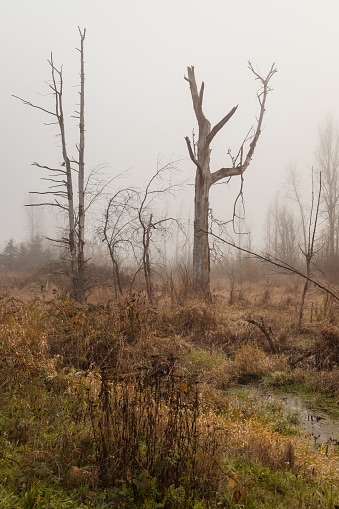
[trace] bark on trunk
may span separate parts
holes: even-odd
[[[195,187],[194,212],[195,210],[194,225],[193,260],[193,289],[196,294],[200,294],[208,298],[210,291],[210,262],[208,234],[209,191],[209,185],[206,178],[197,170],[196,174]]]

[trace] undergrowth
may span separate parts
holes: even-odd
[[[339,503],[339,451],[335,443],[314,446],[312,441],[299,438],[298,415],[288,412],[274,399],[264,401],[239,384],[262,384],[271,388],[299,387],[327,397],[329,403],[338,399],[338,329],[335,323],[318,324],[306,338],[305,331],[297,331],[272,312],[263,322],[272,335],[277,351],[273,355],[263,333],[247,321],[248,315],[240,314],[237,305],[233,315],[222,299],[209,306],[195,301],[175,307],[150,307],[141,294],[132,294],[119,303],[81,306],[66,298],[57,298],[49,302],[40,300],[24,302],[6,297],[0,303],[0,507],[11,509],[18,508],[162,508],[205,509],[219,507],[330,508]],[[257,299],[261,307],[264,299]]]

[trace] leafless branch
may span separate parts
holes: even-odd
[[[210,235],[216,238],[222,242],[236,249],[246,253],[250,255],[251,257],[260,261],[268,263],[277,267],[285,270],[291,273],[295,274],[308,281],[321,290],[330,295],[337,301],[339,301],[339,295],[335,291],[328,288],[323,285],[314,279],[304,274],[298,270],[294,267],[285,262],[274,257],[261,255],[250,250],[239,246],[220,237],[213,233],[209,232]]]
[[[260,317],[260,322],[257,321],[251,318],[247,318],[246,321],[249,323],[254,325],[260,329],[266,338],[269,344],[272,353],[277,353],[277,349],[274,343],[274,342],[271,329],[269,328],[265,325],[263,317]]]
[[[25,105],[27,105],[34,108],[42,111],[48,114],[53,116],[57,116],[56,113],[46,109],[42,107],[32,103],[20,97],[13,94],[11,96],[19,100]]]
[[[201,174],[202,176],[202,170],[201,166],[198,161],[193,151],[189,137],[185,137],[185,139],[190,157],[193,162],[196,166]]]
[[[236,111],[238,107],[238,105],[234,107],[213,127],[211,131],[207,137],[207,142],[210,144],[215,136],[230,119],[234,114]]]
[[[211,174],[211,185],[221,179],[234,176],[240,175],[244,173],[248,167],[253,156],[259,137],[261,133],[266,104],[268,93],[272,90],[269,84],[272,78],[277,71],[274,62],[265,78],[263,77],[256,71],[255,71],[250,61],[248,66],[251,71],[260,82],[261,84],[261,90],[257,94],[257,96],[260,108],[259,116],[257,122],[256,128],[251,136],[247,135],[240,148],[238,154],[241,154],[241,160],[245,145],[247,141],[251,140],[245,159],[235,166],[236,158],[232,160],[232,167],[223,167]],[[251,129],[249,133],[253,130]]]
[[[53,168],[49,166],[40,164],[41,163],[34,162],[30,165],[38,167],[42,169],[46,169],[50,171],[57,172],[59,172],[63,174],[66,174],[66,171],[61,168]]]

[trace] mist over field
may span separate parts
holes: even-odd
[[[1,5],[0,30],[1,85],[0,90],[1,180],[0,203],[0,507],[67,509],[122,507],[132,509],[193,509],[228,508],[325,509],[339,507],[339,74],[338,0],[97,0],[30,0],[12,0]]]
[[[184,137],[198,131],[188,84],[184,79],[188,66],[194,65],[198,84],[205,81],[204,112],[214,126],[233,106],[239,105],[236,114],[213,141],[211,171],[230,163],[228,148],[235,155],[259,113],[257,97],[258,84],[248,68],[248,60],[264,75],[275,62],[278,70],[272,81],[262,132],[252,161],[244,177],[245,220],[256,246],[263,247],[267,212],[285,178],[286,168],[293,164],[301,175],[302,187],[307,201],[310,191],[310,175],[319,143],[319,130],[330,116],[336,128],[338,121],[339,102],[338,85],[339,79],[337,22],[339,7],[335,0],[294,2],[261,0],[257,2],[191,1],[103,1],[99,3],[60,0],[57,10],[50,2],[34,0],[28,3],[20,1],[7,2],[2,7],[0,42],[3,81],[0,94],[2,151],[0,211],[1,215],[0,244],[3,248],[11,237],[18,243],[29,239],[30,230],[25,203],[29,203],[28,191],[46,191],[46,182],[39,179],[46,174],[30,164],[35,161],[42,165],[57,166],[62,162],[60,142],[55,126],[43,125],[51,120],[41,111],[34,110],[14,99],[13,94],[48,108],[52,107],[48,86],[51,71],[47,62],[52,50],[56,66],[63,66],[65,112],[70,151],[75,152],[76,122],[71,116],[77,108],[79,75],[79,41],[78,26],[87,29],[85,51],[86,173],[99,166],[108,180],[126,171],[122,182],[114,181],[110,190],[113,195],[118,185],[145,185],[157,169],[157,165],[176,160],[176,179],[186,182],[179,194],[163,207],[168,213],[192,220],[195,167],[189,157]],[[229,184],[216,186],[211,190],[210,201],[214,216],[226,221],[232,218],[234,200],[239,190],[239,177],[234,177]],[[43,236],[54,235],[62,221],[59,215],[40,208],[35,218],[36,228]],[[92,220],[89,216],[87,226],[90,237]],[[97,215],[105,207],[97,203]]]

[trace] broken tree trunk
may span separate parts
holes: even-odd
[[[257,95],[260,106],[260,111],[255,129],[251,130],[251,134],[246,137],[241,146],[236,157],[231,156],[232,166],[222,168],[212,173],[210,169],[210,156],[211,150],[210,145],[215,136],[231,118],[237,110],[236,105],[212,128],[202,109],[204,89],[204,82],[202,82],[199,92],[196,82],[194,67],[188,67],[186,79],[189,83],[194,110],[198,124],[198,141],[191,143],[189,137],[185,138],[190,157],[196,166],[194,212],[193,270],[193,288],[195,292],[208,299],[210,298],[210,261],[208,233],[209,229],[208,221],[209,209],[209,191],[211,186],[222,179],[243,174],[249,165],[261,132],[267,95],[270,90],[269,82],[276,71],[274,64],[265,78],[260,76],[249,63],[250,70],[261,83],[261,91]],[[245,157],[245,143],[249,143]]]

